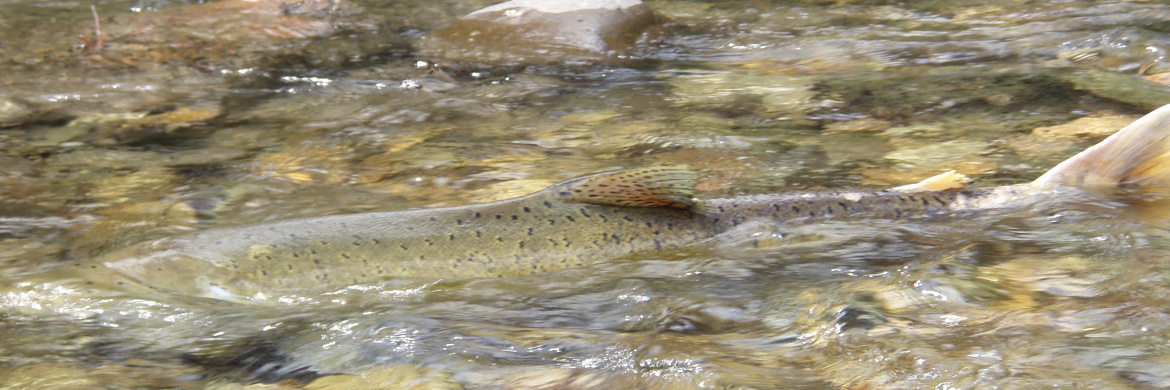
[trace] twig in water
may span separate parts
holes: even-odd
[[[91,10],[93,17],[95,25],[96,44],[92,47],[95,52],[100,52],[105,44],[104,39],[101,32],[101,28],[100,19],[95,5],[91,3]]]

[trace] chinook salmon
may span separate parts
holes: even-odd
[[[263,297],[263,293],[293,289],[337,289],[405,277],[502,277],[560,270],[650,251],[688,246],[750,224],[781,225],[840,218],[907,218],[979,210],[1019,207],[1059,196],[1066,187],[1139,186],[1168,183],[1170,156],[1170,106],[1165,106],[1134,122],[1109,138],[1062,163],[1028,184],[950,192],[937,190],[954,187],[950,176],[937,177],[916,185],[875,192],[841,191],[770,194],[699,200],[693,197],[697,174],[682,168],[658,167],[589,176],[563,182],[527,196],[497,202],[457,207],[319,217],[213,230],[144,243],[111,253],[79,268],[106,268],[145,285],[185,294],[226,299]]]

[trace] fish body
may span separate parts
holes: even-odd
[[[1169,105],[1151,113],[1101,143],[1064,162],[1035,181],[1027,184],[952,192],[934,191],[927,185],[872,192],[838,191],[755,195],[713,199],[695,199],[693,189],[698,175],[682,168],[660,167],[589,176],[560,183],[530,195],[492,203],[437,209],[398,211],[308,218],[213,230],[140,244],[98,258],[100,265],[145,285],[186,294],[218,298],[255,298],[268,292],[311,289],[326,291],[398,278],[499,277],[554,271],[655,250],[685,247],[751,225],[779,226],[828,219],[899,219],[1020,206],[1059,196],[1062,186],[1080,187],[1165,184],[1170,180],[1170,109]]]

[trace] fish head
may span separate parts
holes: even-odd
[[[225,258],[217,258],[207,255],[193,255],[173,247],[167,239],[141,244],[112,254],[102,263],[108,268],[129,278],[158,290],[186,295],[234,301],[249,300],[260,291],[233,272],[230,261]]]

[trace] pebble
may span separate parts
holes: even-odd
[[[581,61],[592,62],[613,59],[627,52],[637,41],[643,32],[656,23],[652,10],[638,0],[514,0],[478,10],[465,16],[449,27],[435,32],[420,41],[418,46],[425,55],[457,61],[499,64],[533,64]]]

